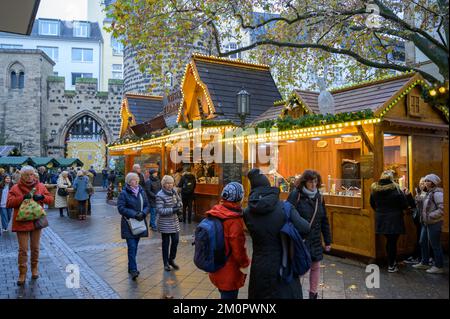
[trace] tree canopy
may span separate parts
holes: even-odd
[[[305,80],[304,75],[313,72],[331,81],[334,74],[330,67],[340,66],[337,72],[344,72],[347,81],[358,81],[386,74],[390,70],[401,71],[416,70],[431,82],[437,82],[438,78],[399,57],[406,46],[412,44],[437,66],[444,79],[448,81],[449,31],[448,0],[374,0],[370,2],[357,0],[162,0],[117,0],[110,9],[110,16],[114,21],[110,28],[114,36],[122,38],[126,45],[137,48],[136,58],[141,70],[161,78],[168,69],[183,69],[192,52],[199,48],[210,54],[224,57],[244,53],[247,60],[270,65],[275,69],[275,78],[282,89],[292,85],[299,87]],[[229,41],[238,42],[238,48],[225,50],[223,44]],[[255,12],[264,12],[272,14],[255,14]]]

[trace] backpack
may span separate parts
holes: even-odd
[[[213,273],[222,268],[225,264],[229,256],[226,256],[225,251],[225,247],[224,234],[222,222],[219,218],[208,216],[202,220],[195,230],[194,239],[195,250],[194,255],[194,263],[198,268],[210,273]]]
[[[309,251],[304,241],[290,219],[290,213],[292,205],[286,201],[283,204],[283,209],[285,217],[285,222],[280,231],[282,245],[283,251],[281,264],[279,272],[281,278],[284,282],[289,283],[296,277],[304,275],[310,269],[312,261]]]
[[[185,175],[182,187],[182,194],[189,195],[193,193],[194,193],[194,183],[191,178],[189,178],[186,176]]]

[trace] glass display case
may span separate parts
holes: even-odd
[[[361,179],[342,179],[332,178],[330,174],[326,182],[325,180],[322,186],[322,191],[324,195],[346,196],[357,197],[361,197]]]

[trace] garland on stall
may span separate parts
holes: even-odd
[[[373,118],[374,114],[372,110],[367,109],[362,111],[354,112],[349,112],[334,114],[307,114],[299,118],[293,118],[290,116],[286,116],[283,118],[279,117],[275,119],[266,120],[259,123],[254,126],[256,128],[264,128],[269,131],[272,128],[276,128],[280,131],[282,131],[300,128],[330,124],[341,123],[349,121],[369,119]]]
[[[428,85],[424,85],[422,92],[422,97],[425,102],[436,108],[443,113],[448,123],[449,120],[449,109],[448,105],[449,101],[449,93],[448,84],[446,85],[442,85],[439,87],[429,87]]]

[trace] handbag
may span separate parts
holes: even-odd
[[[49,225],[48,220],[46,216],[44,216],[34,221],[34,225],[35,229],[42,229],[48,226]]]
[[[127,222],[132,233],[132,234],[136,236],[139,235],[147,230],[146,223],[146,219],[139,221],[133,218],[129,218],[128,217]],[[140,196],[141,208],[141,212],[143,209],[143,199],[141,194],[139,194]]]
[[[68,193],[66,189],[64,188],[58,188],[57,194],[60,196],[64,197],[68,196]]]
[[[19,209],[16,219],[16,221],[22,222],[25,221],[30,221],[37,220],[46,215],[46,213],[43,207],[38,203],[31,198],[29,199],[25,199],[20,206]],[[33,188],[30,193],[32,197],[37,189]]]

